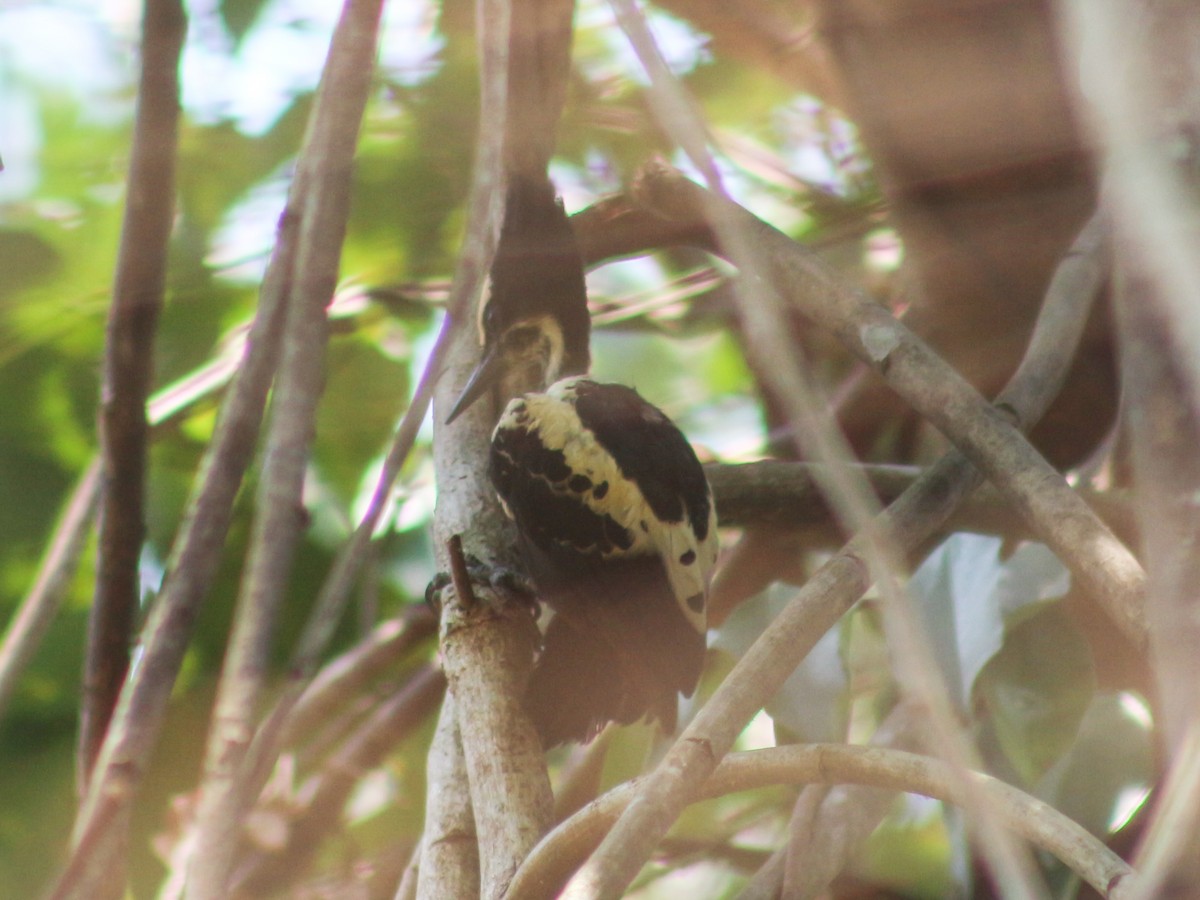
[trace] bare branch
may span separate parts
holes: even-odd
[[[364,774],[380,765],[389,753],[431,714],[443,696],[446,681],[439,670],[425,665],[385,702],[381,703],[361,726],[343,741],[315,777],[301,789],[302,807],[290,823],[287,846],[277,854],[255,854],[240,865],[232,878],[231,895],[254,897],[281,891],[300,877],[324,839],[332,832],[344,826],[343,812],[348,798]]]
[[[820,490],[814,470],[822,464],[776,460],[765,460],[751,463],[706,465],[705,472],[713,489],[721,526],[731,527],[769,526],[775,528],[800,528],[834,523],[834,516]],[[1035,535],[994,488],[984,485],[967,500],[946,526],[948,530],[962,530],[1028,540]],[[1137,533],[1129,493],[1122,491],[1097,491],[1081,489],[1079,493],[1113,531],[1127,543],[1136,541]],[[883,504],[891,503],[918,478],[923,469],[914,466],[864,464],[857,466]]]
[[[206,755],[193,854],[189,866],[187,897],[191,900],[223,898],[238,839],[236,824],[255,798],[237,790],[238,773],[255,727],[277,612],[282,603],[293,554],[303,526],[302,491],[316,407],[323,388],[323,355],[328,333],[325,308],[334,291],[350,200],[350,180],[358,132],[369,91],[382,0],[347,0],[333,38],[314,109],[300,177],[314,184],[300,213],[300,235],[283,338],[282,357],[250,550],[213,715]]]
[[[1200,662],[1195,651],[1200,637],[1200,556],[1196,553],[1200,540],[1200,458],[1195,451],[1200,438],[1200,272],[1194,253],[1200,230],[1196,160],[1200,150],[1200,114],[1195,103],[1200,89],[1200,18],[1190,5],[1154,0],[1087,5],[1075,1],[1062,3],[1065,40],[1087,104],[1083,109],[1099,135],[1104,167],[1104,201],[1111,216],[1117,252],[1116,305],[1120,339],[1123,424],[1131,447],[1143,550],[1151,575],[1148,613],[1152,656],[1170,770],[1158,793],[1159,804],[1138,857],[1148,866],[1142,896],[1193,895],[1200,891],[1200,811],[1194,801],[1200,789]]]
[[[525,713],[521,701],[536,638],[536,627],[527,607],[511,599],[500,600],[476,588],[477,602],[467,608],[455,591],[443,591],[444,604],[442,645],[445,671],[455,700],[476,825],[480,836],[481,896],[501,896],[513,872],[547,827],[552,814],[552,796],[539,741]]]
[[[436,623],[430,610],[423,605],[409,608],[402,617],[382,622],[359,644],[329,662],[309,684],[292,708],[281,729],[280,742],[284,747],[309,734],[311,730],[388,669],[408,651],[433,634]]]
[[[473,812],[470,786],[466,777],[466,764],[458,734],[458,716],[453,693],[447,693],[427,759],[426,770],[427,810],[415,887],[407,874],[398,889],[397,898],[407,897],[410,891],[420,900],[440,900],[444,897],[480,897],[479,841]]]
[[[36,580],[5,631],[0,650],[0,721],[13,696],[22,674],[33,658],[50,625],[57,614],[80,561],[97,505],[100,463],[97,457],[89,465],[79,480],[62,513],[49,546],[40,564]]]
[[[731,754],[714,770],[697,799],[779,784],[857,784],[924,795],[958,804],[963,803],[962,776],[946,764],[904,751],[833,744],[808,744]],[[974,789],[983,794],[1006,828],[1059,858],[1105,897],[1128,897],[1134,871],[1086,830],[1046,804],[990,776],[973,771],[966,774]],[[545,837],[513,880],[509,900],[528,900],[554,896],[571,870],[597,843],[614,821],[638,799],[643,778],[617,787],[580,811]]]
[[[139,564],[145,531],[144,510],[148,428],[145,409],[152,385],[155,336],[163,300],[175,197],[174,175],[179,111],[179,60],[187,25],[181,0],[145,0],[140,75],[128,181],[128,193],[107,328],[104,377],[99,420],[102,463],[102,478],[97,582],[89,622],[77,764],[80,793],[84,793],[127,671],[140,596]]]
[[[645,253],[651,250],[681,245],[713,250],[717,244],[707,221],[668,221],[642,208],[628,196],[622,194],[604,198],[569,218],[586,265],[596,265],[615,258]]]

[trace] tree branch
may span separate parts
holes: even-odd
[[[140,77],[128,180],[128,192],[108,321],[99,427],[102,463],[102,477],[97,581],[89,620],[77,762],[79,793],[84,794],[127,671],[140,595],[139,565],[145,530],[144,502],[148,429],[145,406],[152,386],[155,337],[164,294],[175,199],[174,175],[179,111],[179,60],[186,29],[186,17],[180,0],[146,0],[144,8]]]
[[[40,563],[36,580],[6,629],[0,649],[0,721],[16,690],[21,676],[32,660],[46,633],[57,614],[80,562],[97,506],[100,462],[98,457],[93,459],[79,480],[68,501],[56,526],[52,540]]]
[[[730,793],[781,784],[854,784],[919,794],[958,804],[965,800],[959,783],[963,775],[947,764],[904,751],[833,744],[814,744],[789,746],[729,755],[713,772],[696,799],[725,796]],[[971,772],[966,774],[974,789],[983,794],[1007,829],[1058,857],[1104,897],[1128,897],[1133,886],[1133,870],[1086,830],[1046,804],[986,774]],[[571,869],[595,846],[620,815],[638,801],[645,779],[638,779],[615,788],[570,818],[545,837],[516,875],[507,897],[511,900],[527,900],[555,896]],[[570,888],[565,896],[575,897]]]
[[[322,842],[330,833],[344,825],[343,812],[348,798],[364,774],[377,767],[395,747],[430,715],[444,695],[445,680],[440,670],[428,665],[423,667],[386,701],[380,704],[361,726],[343,741],[314,777],[299,791],[302,807],[289,824],[288,842],[281,852],[271,854],[255,853],[240,864],[231,880],[231,896],[258,897],[284,890],[301,876]]]
[[[302,495],[316,408],[324,386],[323,358],[328,332],[325,309],[334,291],[350,202],[350,182],[358,133],[370,88],[382,0],[347,0],[332,40],[306,141],[312,152],[303,156],[304,178],[314,185],[300,214],[300,233],[284,330],[280,373],[272,404],[271,421],[249,553],[215,705],[206,752],[193,855],[189,864],[187,896],[190,900],[217,900],[227,895],[227,882],[239,835],[231,826],[256,799],[237,790],[238,775],[254,732],[278,610],[283,600],[293,555],[303,526]]]
[[[1200,84],[1196,50],[1200,37],[1200,18],[1193,7],[1159,0],[1106,3],[1086,10],[1076,1],[1062,3],[1069,55],[1089,103],[1084,108],[1100,139],[1104,169],[1104,201],[1112,219],[1117,252],[1116,307],[1119,326],[1123,423],[1131,448],[1143,550],[1151,576],[1148,612],[1151,654],[1158,690],[1157,720],[1163,731],[1170,768],[1138,858],[1145,863],[1148,878],[1141,896],[1194,895],[1200,890],[1200,808],[1193,802],[1200,793],[1200,663],[1195,650],[1200,637],[1200,511],[1196,502],[1200,486],[1200,360],[1200,269],[1194,255],[1200,228],[1196,158],[1200,151],[1200,116],[1195,103]]]
[[[705,471],[714,493],[720,524],[724,527],[804,528],[834,523],[834,516],[821,492],[815,471],[823,464],[777,460],[765,460],[751,463],[707,464]],[[1020,539],[1033,539],[1035,534],[995,489],[984,484],[964,503],[947,524],[947,530],[961,530]],[[1126,492],[1082,490],[1077,491],[1115,533],[1126,543],[1137,542],[1137,529],[1130,497]],[[924,469],[915,466],[865,464],[857,467],[884,505],[893,501],[917,480]]]
[[[453,692],[447,692],[427,759],[426,771],[427,809],[414,895],[421,900],[480,896],[479,840],[473,811],[471,787],[465,775],[466,764],[457,731],[459,716]],[[398,887],[397,898],[405,897],[412,880],[406,876]]]

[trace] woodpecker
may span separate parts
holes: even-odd
[[[711,491],[692,446],[667,416],[628,387],[587,379],[589,332],[582,262],[565,214],[548,183],[510,185],[488,302],[482,313],[483,358],[451,412],[451,419],[492,388],[507,403],[493,434],[488,472],[501,503],[517,527],[520,554],[538,595],[552,611],[524,701],[545,746],[590,739],[609,721],[628,724],[647,717],[674,731],[679,694],[692,695],[704,660],[708,584],[717,557],[717,526]]]

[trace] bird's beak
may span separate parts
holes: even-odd
[[[502,371],[502,355],[493,347],[484,351],[484,355],[471,375],[445,421],[447,426],[475,402],[498,381]]]

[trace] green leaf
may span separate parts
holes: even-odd
[[[314,458],[324,481],[333,487],[344,508],[348,509],[357,494],[368,464],[386,450],[388,441],[399,416],[407,404],[409,388],[407,367],[381,353],[373,343],[359,338],[334,340],[329,346],[327,356],[328,386],[319,408]]]
[[[834,628],[822,638],[764,709],[775,721],[777,730],[783,728],[790,739],[808,742],[843,740],[845,730],[847,674],[841,657],[839,628]],[[713,643],[714,647],[740,657],[793,596],[797,588],[777,583],[760,595],[739,606],[722,626]]]
[[[1082,720],[1069,750],[1046,773],[1037,786],[1036,795],[1098,836],[1105,837],[1120,827],[1143,800],[1155,776],[1155,741],[1146,705],[1129,693],[1103,693],[1095,696]]]
[[[889,886],[904,897],[929,899],[959,896],[963,885],[956,885],[952,863],[954,851],[952,839],[940,804],[922,797],[903,796],[897,799],[895,809],[871,836],[853,866],[854,873],[868,881]]]
[[[1034,784],[1071,746],[1095,690],[1095,675],[1089,646],[1065,612],[1055,604],[1018,624],[1007,636],[1003,647],[980,673],[975,689],[987,722],[1007,760],[1026,784]]]
[[[1006,621],[1026,606],[1064,595],[1069,584],[1068,572],[1044,545],[1024,543],[1007,559],[1000,557],[1003,543],[999,538],[960,533],[951,536],[923,562],[910,581],[910,588],[932,644],[936,659],[959,708],[966,711],[977,674],[1003,644]]]
[[[10,228],[0,228],[0,304],[10,297],[31,286],[41,284],[57,276],[61,271],[63,264],[62,253],[52,242],[31,230]]]

